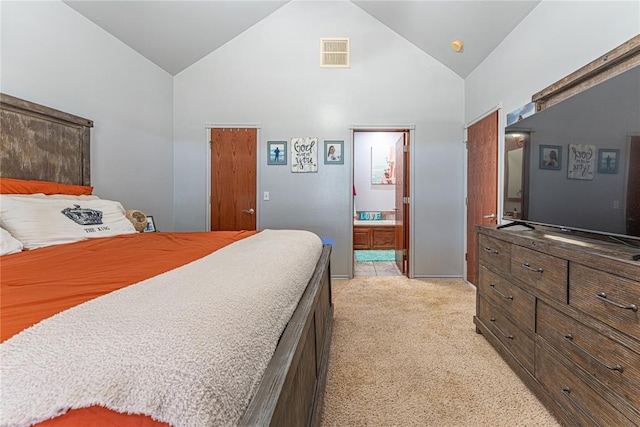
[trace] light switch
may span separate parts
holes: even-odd
[[[268,191],[265,191],[263,196],[263,200],[265,201],[269,201],[270,199],[270,195]]]

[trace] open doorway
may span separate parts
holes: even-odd
[[[377,130],[355,129],[353,135],[354,149],[353,162],[354,203],[353,218],[353,268],[354,276],[380,276],[409,275],[409,208],[409,130],[405,129],[391,129]]]

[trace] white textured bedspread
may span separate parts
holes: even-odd
[[[322,243],[316,234],[304,231],[282,230],[266,230],[232,244],[206,257],[179,268],[80,305],[43,321],[0,344],[1,388],[0,419],[3,426],[29,425],[55,416],[73,408],[100,405],[125,413],[141,413],[177,426],[236,425],[254,394],[281,335],[313,272],[322,250]]]

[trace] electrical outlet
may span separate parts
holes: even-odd
[[[265,191],[263,195],[263,200],[265,201],[269,201],[270,199],[270,195],[269,191]]]

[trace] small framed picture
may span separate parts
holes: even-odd
[[[267,148],[268,155],[267,164],[269,165],[287,165],[287,141],[267,141]]]
[[[618,174],[619,154],[619,149],[599,149],[598,152],[598,160],[597,173],[613,174]]]
[[[145,232],[157,232],[153,216],[147,216],[147,223],[146,228],[142,231]]]
[[[539,150],[539,169],[559,170],[561,169],[562,147],[554,145],[540,145]]]
[[[324,140],[325,152],[325,157],[324,164],[344,164],[343,151],[344,145],[344,141],[340,141]]]

